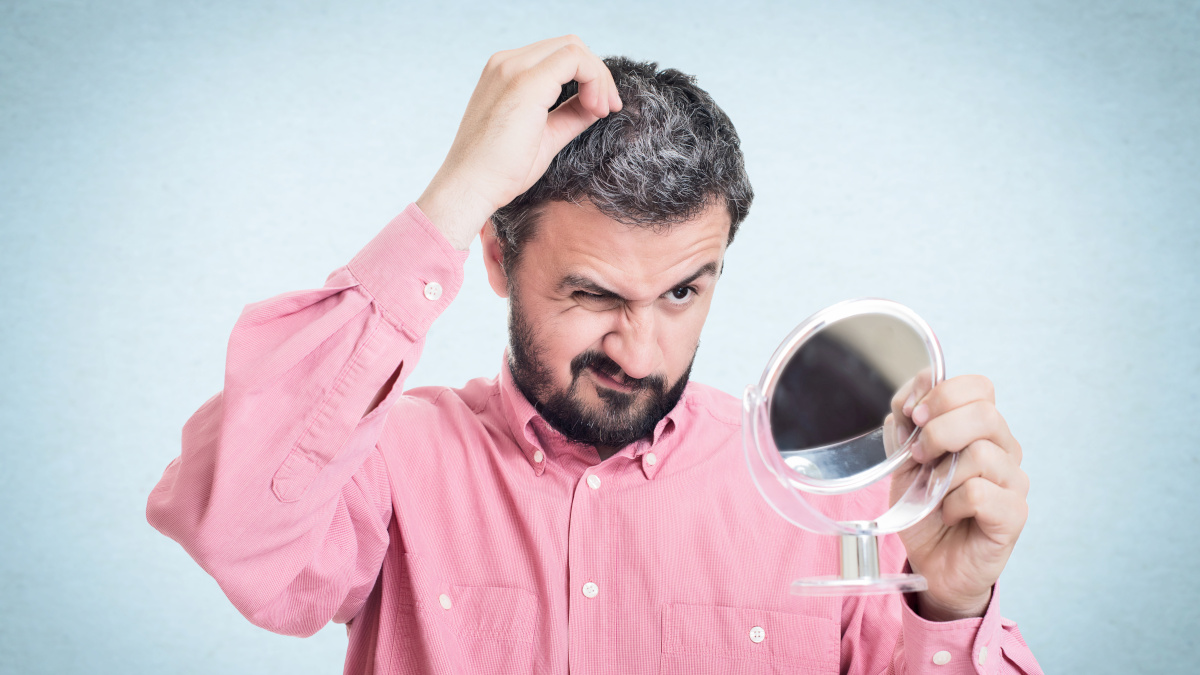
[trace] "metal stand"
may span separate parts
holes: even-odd
[[[878,536],[869,534],[840,535],[840,563],[841,573],[839,577],[828,576],[795,580],[790,588],[793,595],[810,596],[872,595],[900,592],[914,592],[926,590],[928,586],[925,578],[917,574],[898,574],[880,575]],[[864,529],[874,528],[875,523],[854,521],[842,524]]]

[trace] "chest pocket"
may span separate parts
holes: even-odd
[[[530,673],[533,667],[535,634],[537,627],[537,601],[532,593],[519,588],[477,586],[451,586],[448,595],[451,600],[451,607],[444,611],[445,618],[457,636],[465,664],[471,672],[506,673]]]
[[[699,675],[736,673],[740,675],[815,675],[839,672],[840,652],[840,628],[837,622],[824,617],[731,607],[670,604],[663,609],[663,646],[659,672],[663,675]]]

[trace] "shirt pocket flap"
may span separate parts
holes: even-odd
[[[706,606],[675,603],[665,606],[663,617],[663,672],[706,672],[837,673],[840,661],[840,625],[830,618],[773,611],[721,606]]]

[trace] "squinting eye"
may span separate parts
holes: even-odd
[[[612,296],[593,293],[582,291],[576,291],[572,293],[572,297],[584,307],[593,310],[607,310],[616,307],[618,303],[618,299]]]

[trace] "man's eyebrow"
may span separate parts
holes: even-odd
[[[710,261],[704,265],[691,275],[685,279],[676,284],[675,288],[685,286],[704,276],[718,276],[718,266],[716,262]]]
[[[557,289],[560,293],[570,289],[575,289],[617,299],[624,299],[618,293],[603,287],[591,279],[576,273],[572,273],[563,277],[559,283]],[[718,263],[709,261],[686,278],[673,285],[672,288],[678,288],[689,284],[704,276],[718,276]]]

